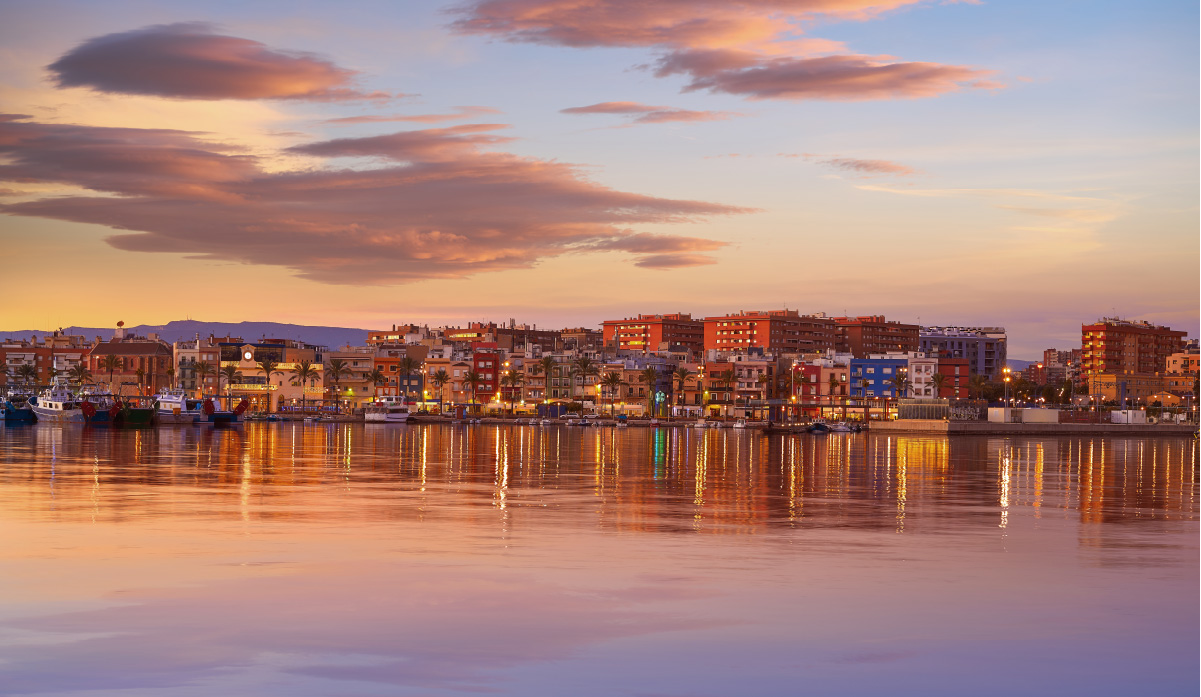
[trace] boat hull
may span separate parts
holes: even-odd
[[[32,408],[39,422],[78,423],[84,423],[85,417],[82,411],[76,409],[68,410],[55,410],[44,407],[34,406]]]
[[[4,423],[7,425],[24,425],[37,423],[37,414],[31,409],[4,409]]]
[[[373,414],[369,413],[364,416],[365,423],[406,423],[409,417],[409,413],[390,414]]]

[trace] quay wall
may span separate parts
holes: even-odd
[[[1170,436],[1189,437],[1197,434],[1197,426],[1190,424],[1123,424],[1101,423],[1001,423],[978,421],[896,420],[871,422],[870,431],[877,433],[923,433],[935,435],[1110,435],[1127,436]]]

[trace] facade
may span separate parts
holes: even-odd
[[[236,381],[225,386],[225,391],[232,396],[231,402],[246,398],[254,411],[276,411],[281,404],[298,405],[325,398],[323,359],[324,348],[288,339],[270,339],[253,343],[219,342],[220,368],[233,367],[236,371]],[[302,361],[309,361],[319,376],[300,385],[294,378],[293,372]],[[268,360],[276,362],[275,370],[269,375],[264,372],[260,362]]]
[[[411,399],[423,398],[427,383],[426,372],[422,367],[427,357],[431,352],[429,347],[422,345],[407,345],[387,344],[375,346],[372,361],[372,368],[378,368],[385,378],[382,383],[372,386],[375,396],[394,396],[407,395]],[[406,373],[402,368],[402,363],[407,357],[416,365],[412,373]]]
[[[1058,385],[1067,380],[1078,381],[1079,377],[1082,353],[1081,349],[1061,350],[1050,348],[1043,351],[1042,369],[1045,373],[1044,378],[1046,384]]]
[[[392,330],[369,330],[366,342],[367,346],[392,345],[401,345],[419,342],[430,337],[429,328],[413,324],[393,325]]]
[[[1082,367],[1084,376],[1090,380],[1096,375],[1132,373],[1150,375],[1166,371],[1168,357],[1183,350],[1186,333],[1140,321],[1130,321],[1113,318],[1105,318],[1095,323],[1082,326]]]
[[[840,317],[834,318],[836,333],[836,349],[841,352],[848,352],[859,358],[864,358],[873,353],[908,352],[919,350],[919,326],[886,320],[881,314],[872,316]]]
[[[1007,335],[1004,327],[979,327],[934,326],[920,328],[919,350],[931,356],[944,358],[967,359],[971,375],[982,375],[992,379],[997,379],[1005,368],[1007,359]]]
[[[903,388],[899,391],[896,380],[898,375],[905,381],[909,361],[908,357],[875,357],[851,359],[849,369],[849,391],[851,397],[866,398],[896,398],[900,396],[906,396],[907,390]]]
[[[653,352],[679,345],[692,351],[699,356],[704,348],[705,327],[702,321],[693,319],[689,314],[678,313],[674,314],[641,315],[621,320],[606,320],[603,324],[603,333],[604,347],[611,350],[626,351]]]
[[[1103,401],[1116,401],[1149,402],[1152,396],[1165,391],[1167,381],[1164,375],[1147,373],[1103,373],[1093,375],[1088,378],[1088,387],[1090,395]]]
[[[376,386],[369,382],[368,375],[374,368],[374,350],[369,347],[354,348],[348,347],[342,350],[325,352],[324,357],[326,363],[322,366],[327,399],[333,399],[355,408],[361,407],[372,401],[376,393]],[[347,371],[335,379],[330,367],[334,360],[340,360]]]
[[[92,373],[94,382],[107,385],[113,394],[131,395],[136,394],[149,395],[171,385],[171,379],[167,371],[174,366],[174,354],[171,345],[152,337],[126,336],[123,328],[119,327],[111,341],[98,343],[91,348],[86,358],[88,367]],[[116,365],[105,366],[111,355]]]
[[[561,345],[564,350],[585,351],[593,351],[600,350],[604,344],[604,336],[602,331],[586,328],[567,328],[560,331]]]
[[[970,361],[965,358],[947,358],[939,357],[937,367],[937,372],[945,377],[945,383],[937,396],[941,398],[964,399],[970,397],[969,380],[971,374]]]
[[[220,353],[219,344],[224,343],[243,343],[240,337],[226,337],[218,338],[210,335],[206,340],[198,336],[192,340],[173,342],[173,356],[176,386],[197,394],[213,394],[217,392],[220,379],[217,372],[220,362]],[[196,367],[201,363],[206,363],[210,370],[204,377]]]
[[[827,317],[803,316],[794,310],[774,310],[770,311],[756,311],[704,318],[704,346],[705,350],[736,351],[757,348],[766,351],[800,353],[823,350],[834,348],[836,341],[835,322]]]
[[[86,357],[92,345],[83,336],[67,335],[56,332],[51,335],[43,336],[40,342],[35,335],[29,340],[18,340],[10,339],[0,342],[0,385],[12,387],[23,386],[30,388],[51,383],[56,376],[65,380],[67,372],[82,362],[86,362]]]
[[[1169,356],[1166,363],[1165,386],[1165,391],[1177,397],[1196,397],[1195,389],[1200,371],[1199,364],[1201,353],[1195,350],[1178,352]]]
[[[934,375],[938,373],[939,359],[917,355],[909,358],[907,367],[908,383],[908,397],[919,399],[931,399],[940,398],[935,384]]]

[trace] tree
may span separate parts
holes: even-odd
[[[351,370],[349,365],[344,359],[332,358],[324,367],[325,372],[334,387],[334,391],[340,404],[342,395],[340,387],[342,378],[350,374]]]
[[[711,379],[715,386],[721,386],[724,392],[730,393],[730,386],[734,379],[734,374],[732,370],[728,370],[724,371],[720,371],[712,374]],[[733,400],[731,400],[732,405]]]
[[[37,370],[35,366],[28,364],[23,364],[16,369],[15,374],[16,378],[26,385],[32,383],[36,384],[38,377]]]
[[[591,358],[583,356],[574,360],[572,365],[573,385],[573,398],[574,396],[574,390],[575,378],[582,378],[581,386],[583,386],[583,380],[590,376],[599,375],[599,368]]]
[[[500,379],[500,383],[502,390],[506,387],[510,388],[510,414],[515,408],[512,390],[519,389],[524,382],[524,375],[519,371],[515,369],[511,369],[503,374]]]
[[[62,372],[52,366],[47,371],[47,379],[49,384],[54,384],[57,378]]]
[[[930,381],[934,388],[934,397],[939,398],[946,387],[949,381],[948,377],[940,373],[935,372]]]
[[[271,379],[272,375],[283,375],[283,373],[279,368],[279,361],[269,358],[264,358],[256,362],[263,373],[266,381],[267,413],[271,413],[272,409],[271,389]]]
[[[620,394],[620,388],[626,384],[623,380],[621,374],[617,372],[609,372],[604,375],[601,380],[602,390],[609,389],[610,397],[610,411],[612,417],[614,410],[614,404],[615,400],[612,395]]]
[[[81,387],[92,380],[92,373],[85,362],[82,361],[68,369],[68,379]]]
[[[122,360],[116,356],[111,354],[103,356],[99,364],[102,370],[107,370],[109,373],[109,389],[112,390],[113,377],[115,370],[122,366]]]
[[[376,366],[364,376],[366,381],[374,386],[378,386],[382,384],[386,384],[388,379],[386,375],[380,367]]]
[[[219,379],[224,378],[227,390],[231,390],[231,385],[241,380],[243,375],[238,371],[236,366],[232,364],[220,367],[218,375]],[[218,391],[220,386],[218,383]]]
[[[199,361],[192,364],[192,368],[195,374],[199,378],[200,384],[200,392],[202,396],[206,386],[206,381],[208,377],[214,374],[214,368],[208,361]]]
[[[978,374],[970,376],[968,383],[969,389],[969,394],[976,399],[980,399],[989,382],[988,377]]]
[[[648,385],[648,413],[653,416],[655,415],[655,386],[658,381],[659,373],[657,369],[653,366],[648,367],[639,373],[639,381]]]
[[[906,397],[910,384],[906,370],[899,368],[890,381],[895,395],[899,398]]]
[[[165,371],[171,389],[174,389],[176,386],[175,378],[176,374],[176,370],[173,366],[168,366]]]
[[[693,375],[686,367],[681,365],[673,371],[672,376],[676,382],[677,388],[677,405],[683,405],[684,391],[685,382]]]
[[[405,379],[405,386],[404,393],[406,397],[406,402],[410,392],[409,378],[419,370],[421,364],[415,359],[407,355],[399,361],[398,370],[398,376],[403,376]]]
[[[146,370],[140,366],[135,372],[138,380],[138,394],[141,394],[143,391],[143,387],[146,375]]]
[[[551,356],[545,356],[538,360],[536,364],[533,368],[535,374],[541,373],[544,377],[544,392],[543,390],[544,399],[548,399],[550,395],[551,379],[553,371],[557,364],[556,360]]]
[[[476,393],[480,385],[484,383],[484,378],[482,374],[472,369],[464,377],[464,383],[468,385],[470,389],[471,397],[470,408],[474,411]]]
[[[301,360],[293,367],[291,384],[300,386],[302,390],[302,411],[307,411],[307,393],[305,390],[306,384],[317,378],[318,372],[311,361],[305,360]]]
[[[431,381],[438,393],[439,407],[439,414],[443,409],[444,386],[450,382],[450,377],[445,369],[438,369],[431,377]]]

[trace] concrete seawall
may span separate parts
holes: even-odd
[[[895,420],[870,422],[870,430],[874,433],[896,433],[942,435],[1104,435],[1161,437],[1165,436],[1190,437],[1197,435],[1197,426],[1190,424],[1122,424],[1100,423],[999,423],[980,421]]]

